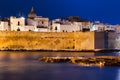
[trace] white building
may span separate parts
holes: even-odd
[[[86,22],[88,21],[84,22],[86,21],[81,22],[79,21],[80,22],[74,21],[72,22],[68,20],[62,19],[63,20],[59,19],[56,19],[52,21],[52,31],[55,32],[74,32],[85,31],[89,31],[90,27],[90,22]]]
[[[52,25],[52,31],[55,32],[74,32],[81,31],[82,27],[81,23],[80,23],[75,22],[70,24],[66,24],[54,23]]]
[[[49,31],[48,27],[37,27],[37,29],[36,27],[34,31],[39,32],[49,32]]]
[[[14,17],[10,17],[10,23],[11,31],[25,31],[25,18],[22,17],[18,18]]]
[[[37,16],[37,15],[34,10],[33,8],[32,8],[30,13],[28,14],[27,23],[28,26],[34,26],[35,30],[35,31],[42,32],[48,32],[49,30],[48,25],[49,27],[49,18],[45,18],[41,16]]]
[[[104,31],[105,29],[105,25],[104,24],[99,22],[100,21],[96,21],[92,23],[91,24],[91,31]]]
[[[94,21],[96,22],[91,23],[91,31],[115,31],[116,29],[116,25],[112,25],[100,23],[99,21]]]
[[[105,30],[108,31],[116,31],[116,25],[107,25],[107,23],[105,26]]]
[[[48,21],[48,19],[42,18],[42,22],[43,21],[45,22],[41,23],[40,19],[41,21],[41,18],[38,18],[38,17],[33,20],[34,19],[29,19],[30,23],[29,21],[30,24],[29,25],[25,25],[25,18],[21,17],[22,18],[10,17],[10,23],[11,31],[30,31],[43,32],[48,32],[49,31],[48,26],[48,22],[46,22],[46,19]],[[39,23],[39,21],[40,21],[40,22]]]
[[[82,24],[82,29],[83,33],[85,31],[90,31],[91,23],[88,21],[84,21],[82,22],[78,22]]]
[[[0,21],[0,30],[3,31],[10,31],[10,27],[7,21]]]
[[[26,25],[24,28],[24,31],[35,31],[35,27],[33,26]]]

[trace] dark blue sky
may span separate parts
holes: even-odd
[[[116,24],[120,24],[120,0],[0,0],[0,13],[1,17],[18,16],[20,14],[26,16],[31,9],[32,5],[33,6],[36,12],[39,16],[43,16],[48,17],[51,19],[58,18],[62,18],[74,15],[76,16],[80,16],[82,18],[90,20],[90,21],[99,20],[102,22],[107,23]]]

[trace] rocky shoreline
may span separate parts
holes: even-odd
[[[47,57],[39,58],[39,62],[40,61],[51,63],[68,63],[77,64],[83,66],[97,66],[101,67],[108,66],[120,66],[120,57],[118,56],[99,56],[97,57]]]

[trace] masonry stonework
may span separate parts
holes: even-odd
[[[67,50],[65,49],[70,50],[94,50],[94,32],[68,32],[70,33],[66,32],[62,33],[52,32],[45,32],[47,33],[43,32],[19,32],[11,31],[13,32],[7,31],[0,31],[0,49],[3,50],[9,50],[7,49],[14,50],[23,50],[21,49],[26,50]]]

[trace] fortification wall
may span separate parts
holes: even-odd
[[[108,47],[110,49],[120,49],[120,34],[115,32],[109,32],[108,35],[108,44],[109,42]]]
[[[103,32],[95,32],[94,41],[95,49],[105,49],[105,33]]]
[[[23,32],[7,31],[0,31],[0,49],[3,50],[9,50],[7,49],[14,50],[23,50],[21,49],[26,50],[63,50],[67,49],[72,50],[94,50],[94,32],[77,32],[65,33],[49,32],[46,33],[42,32],[43,33],[39,32]]]

